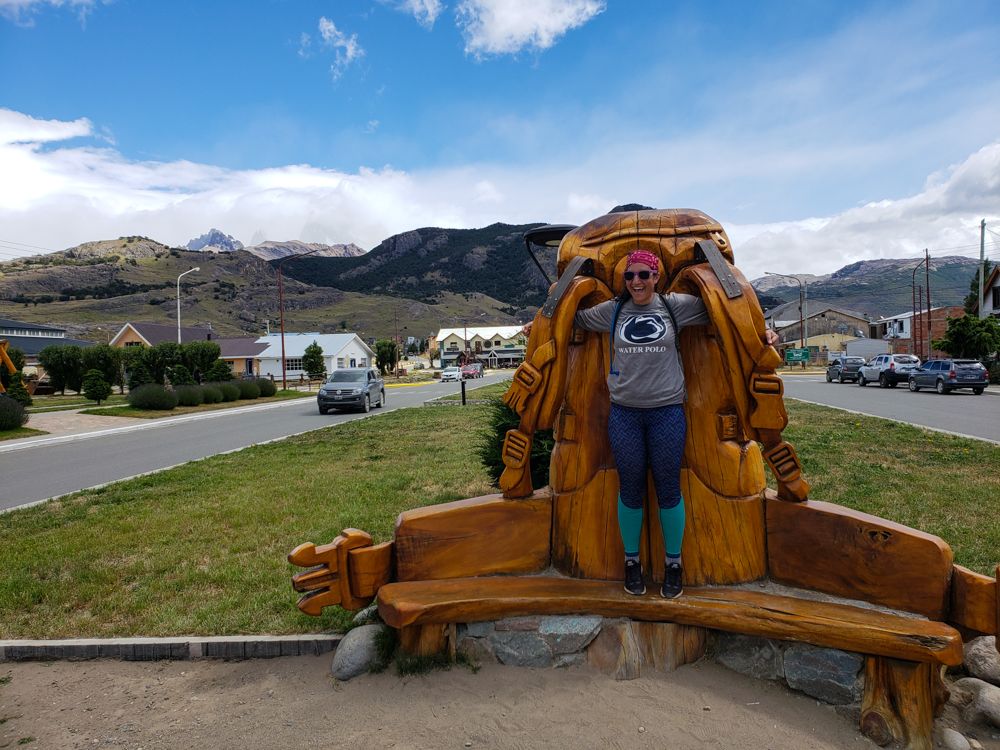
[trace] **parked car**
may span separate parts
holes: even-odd
[[[878,382],[881,387],[894,387],[900,382],[907,382],[910,374],[920,368],[920,361],[916,356],[907,354],[885,354],[874,357],[859,368],[858,384],[863,387],[869,382]]]
[[[910,390],[916,392],[925,387],[936,389],[939,394],[945,394],[957,388],[971,388],[974,394],[980,395],[988,385],[988,371],[979,361],[947,359],[945,360],[932,360],[926,363],[922,367],[910,374],[908,381]]]
[[[483,376],[483,366],[478,363],[472,363],[461,367],[462,379],[469,379],[478,378]]]
[[[372,406],[381,407],[385,404],[385,384],[377,370],[366,368],[335,369],[321,387],[317,397],[319,413],[326,414],[331,409],[359,409],[367,413]]]
[[[865,364],[865,360],[861,357],[838,357],[828,366],[826,377],[826,382],[832,382],[836,380],[840,383],[847,381],[857,381],[860,367]]]
[[[441,375],[441,382],[458,381],[462,379],[462,373],[460,368],[456,366],[445,368]]]

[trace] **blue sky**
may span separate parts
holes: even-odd
[[[22,179],[0,190],[5,258],[21,243],[56,249],[107,236],[143,234],[178,245],[214,226],[248,243],[257,238],[357,243],[368,249],[393,232],[429,225],[477,226],[496,221],[584,222],[620,202],[699,207],[727,224],[751,276],[769,262],[776,270],[827,272],[860,257],[898,257],[930,246],[943,252],[973,244],[979,219],[1000,218],[1000,9],[996,2],[923,3],[835,2],[758,3],[571,0],[374,0],[149,3],[136,0],[0,0],[0,167]]]

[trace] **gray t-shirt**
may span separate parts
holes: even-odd
[[[661,297],[656,294],[649,304],[640,306],[630,299],[623,305],[618,317],[614,341],[614,357],[612,369],[620,374],[610,374],[607,381],[612,402],[623,406],[643,408],[656,408],[683,402],[685,395],[684,375],[681,360],[676,347],[676,335]],[[679,329],[691,325],[705,325],[711,322],[701,297],[675,293],[667,295]],[[609,332],[618,300],[609,300],[588,309],[577,311],[573,326],[591,331]]]

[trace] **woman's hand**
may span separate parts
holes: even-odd
[[[530,332],[534,321],[530,321],[525,324],[521,330],[521,333],[526,336],[530,336]]]
[[[778,343],[779,337],[775,330],[770,329],[765,329],[765,341],[767,344],[772,346]]]

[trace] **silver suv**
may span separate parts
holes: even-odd
[[[910,374],[920,368],[920,361],[916,356],[908,354],[885,354],[874,357],[860,368],[858,376],[858,384],[863,387],[869,382],[877,382],[883,388],[894,387],[900,382],[907,382]]]

